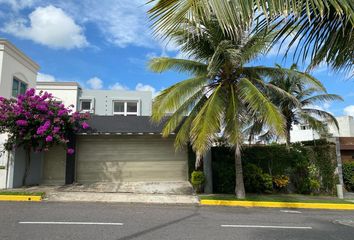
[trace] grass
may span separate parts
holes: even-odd
[[[33,192],[17,191],[0,191],[0,195],[23,195],[21,196],[26,195],[37,196],[41,196],[43,198],[45,196],[45,192]]]
[[[277,202],[291,202],[314,203],[325,203],[354,204],[354,203],[339,199],[333,196],[323,195],[314,195],[289,194],[247,194],[246,199],[238,201],[254,201]],[[232,200],[237,201],[235,195],[229,194],[213,194],[211,195],[199,195],[201,200]]]

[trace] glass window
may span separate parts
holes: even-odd
[[[16,78],[13,78],[12,91],[12,96],[15,97],[16,97],[21,94],[25,94],[28,85],[25,83],[21,81]]]
[[[125,103],[123,102],[114,102],[114,113],[124,113],[125,111],[125,105],[124,107]]]
[[[137,102],[127,102],[127,112],[130,113],[137,113]]]
[[[19,87],[20,83],[17,79],[13,79],[12,90],[12,95],[13,97],[17,97],[19,94]]]
[[[20,94],[25,94],[25,93],[27,89],[27,84],[26,84],[22,82],[20,82]]]
[[[89,100],[85,100],[81,101],[81,110],[91,110],[91,101]]]

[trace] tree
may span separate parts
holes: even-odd
[[[339,95],[327,93],[326,88],[317,79],[305,77],[298,75],[292,75],[293,72],[297,71],[297,67],[294,63],[290,68],[290,70],[272,77],[270,84],[278,87],[294,97],[295,98],[285,98],[273,91],[268,92],[271,100],[281,111],[286,121],[286,140],[287,144],[290,144],[290,133],[293,124],[302,123],[307,123],[311,128],[320,132],[327,132],[326,122],[334,123],[338,129],[338,124],[336,118],[328,112],[314,107],[316,104],[338,100],[343,100]],[[283,69],[278,65],[279,70]]]
[[[264,33],[251,34],[246,30],[236,39],[224,34],[217,21],[213,18],[197,24],[191,21],[186,20],[183,29],[176,30],[172,35],[175,42],[180,45],[182,50],[190,59],[179,59],[162,57],[152,59],[149,64],[151,70],[159,73],[169,70],[192,74],[191,78],[180,82],[162,91],[160,95],[155,98],[152,116],[153,121],[161,121],[167,113],[171,113],[163,129],[163,137],[178,129],[175,142],[176,149],[184,146],[190,142],[199,159],[211,146],[221,133],[226,140],[235,147],[236,184],[235,194],[239,198],[245,198],[241,157],[241,145],[243,141],[242,131],[245,125],[253,118],[262,119],[267,126],[280,134],[284,131],[283,118],[277,108],[265,95],[266,89],[270,88],[286,97],[287,93],[263,81],[262,76],[273,76],[284,71],[277,68],[258,66],[248,66],[248,64],[267,49],[271,36]],[[306,76],[305,73],[295,72],[294,75]]]
[[[20,95],[17,99],[7,99],[0,97],[0,134],[7,134],[8,136],[4,146],[8,152],[20,147],[24,147],[26,154],[26,159],[25,172],[23,178],[23,184],[25,186],[31,161],[31,151],[37,152],[48,151],[51,146],[58,144],[64,145],[67,149],[68,154],[74,154],[74,149],[66,147],[69,142],[69,136],[81,128],[85,129],[90,126],[85,122],[89,116],[80,114],[76,112],[72,114],[72,110],[55,101],[52,95],[46,92],[41,92],[37,96],[34,89],[29,89],[24,95]]]
[[[245,28],[255,25],[258,31],[264,31],[266,28],[272,30],[271,24],[277,23],[274,29],[281,29],[277,35],[273,38],[273,44],[285,38],[291,39],[288,49],[293,45],[298,45],[295,52],[298,57],[302,56],[304,59],[309,55],[312,60],[311,68],[324,61],[337,70],[343,68],[352,69],[354,61],[354,4],[352,0],[233,0],[150,0],[149,2],[155,3],[149,12],[156,33],[165,36],[172,36],[175,30],[184,24],[184,19],[187,18],[197,24],[201,20],[210,18],[215,16],[223,32],[237,39],[243,32]]]

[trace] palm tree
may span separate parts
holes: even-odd
[[[324,61],[337,70],[343,68],[352,69],[354,61],[354,4],[353,0],[187,0],[149,0],[155,4],[149,12],[156,33],[171,36],[174,31],[180,27],[186,17],[187,18],[197,23],[198,21],[215,16],[223,32],[237,39],[243,32],[245,28],[256,24],[259,31],[263,31],[268,28],[273,24],[277,22],[276,29],[281,29],[277,35],[273,38],[273,44],[286,37],[291,38],[288,49],[293,45],[297,45],[294,57],[311,57],[312,61],[311,68]]]
[[[309,78],[305,78],[299,75],[291,74],[297,70],[297,65],[293,64],[290,69],[283,73],[272,77],[270,84],[278,87],[294,97],[295,98],[285,98],[276,92],[270,91],[269,96],[271,100],[280,110],[285,118],[286,126],[286,140],[287,144],[290,144],[290,133],[293,124],[302,123],[307,123],[311,128],[320,132],[326,132],[327,130],[325,122],[329,122],[334,123],[338,129],[338,124],[336,118],[330,113],[315,107],[316,104],[338,100],[343,100],[339,95],[327,93],[326,89],[321,83],[321,82],[313,78],[309,82]],[[282,69],[278,64],[277,66],[280,70]]]
[[[236,185],[235,192],[238,198],[245,198],[241,157],[241,145],[243,141],[242,129],[253,118],[261,119],[270,128],[280,134],[284,131],[283,117],[273,103],[263,93],[269,88],[288,97],[287,93],[263,81],[261,76],[273,76],[287,70],[281,70],[277,68],[258,66],[248,66],[248,64],[267,49],[270,40],[273,36],[262,33],[250,34],[247,30],[236,39],[224,34],[215,18],[197,23],[186,20],[183,29],[177,29],[173,34],[173,40],[181,45],[182,50],[191,59],[179,59],[162,57],[152,59],[149,64],[151,70],[159,73],[169,70],[191,73],[192,77],[182,81],[162,91],[160,95],[155,98],[152,116],[153,121],[161,121],[167,113],[171,113],[163,129],[163,135],[167,136],[176,129],[178,129],[175,142],[176,149],[191,143],[198,159],[209,149],[213,143],[221,134],[235,148]],[[306,73],[296,72],[293,74],[307,77]]]

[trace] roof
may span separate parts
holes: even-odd
[[[37,81],[37,86],[75,86],[80,87],[79,83],[75,82],[62,82],[52,81],[54,82],[46,81]]]
[[[164,124],[167,119],[165,119],[159,123],[152,123],[150,116],[103,116],[93,115],[88,121],[90,128],[81,133],[82,135],[89,134],[125,134],[129,135],[130,134],[161,134]]]
[[[13,57],[18,60],[22,60],[22,63],[25,62],[29,68],[33,70],[31,71],[37,72],[40,68],[40,66],[33,60],[29,57],[22,51],[9,41],[5,39],[0,38],[0,45],[2,45],[0,48],[1,51],[5,51]]]

